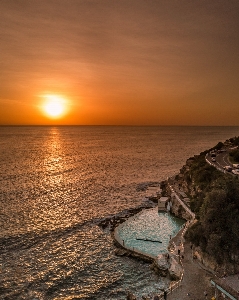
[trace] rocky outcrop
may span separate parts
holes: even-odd
[[[144,209],[147,209],[155,207],[156,205],[155,203],[149,200],[145,200],[147,201],[143,201],[141,205],[137,207],[129,209],[126,210],[119,213],[118,214],[106,217],[105,218],[96,220],[95,223],[104,230],[107,229],[111,231],[113,231],[115,227],[124,222],[130,217],[138,213]]]
[[[114,252],[116,256],[128,256],[129,255],[129,251],[125,249],[121,248],[116,248]]]
[[[171,264],[170,265],[169,271],[168,269],[170,279],[173,280],[179,280],[181,277],[183,273],[183,269],[181,264],[178,261],[178,257],[172,256],[170,260]]]
[[[171,281],[172,280],[179,280],[181,277],[183,273],[183,269],[181,265],[178,260],[178,257],[173,254],[163,253],[165,254],[162,254],[158,255],[153,264],[153,269],[156,270],[159,275],[165,277],[169,277]]]
[[[141,260],[148,263],[148,262],[152,262],[151,269],[153,269],[157,274],[161,276],[170,278],[170,280],[178,280],[182,277],[183,269],[181,265],[178,260],[178,257],[171,253],[168,253],[160,254],[154,259],[143,254],[142,254],[129,250],[128,250],[121,247],[116,249],[115,250],[115,255],[120,256],[126,256],[135,258]]]
[[[155,260],[154,264],[157,269],[154,268],[158,273],[160,276],[166,277],[168,275],[168,271],[170,266],[170,256],[167,254],[159,254]]]
[[[153,261],[153,258],[144,254],[139,253],[122,247],[122,246],[118,244],[115,246],[119,246],[119,248],[116,248],[114,252],[116,256],[125,256],[132,257],[145,262],[149,263]]]
[[[231,275],[239,273],[239,265],[234,263],[235,262],[225,262],[220,265],[219,265],[213,257],[206,253],[201,251],[200,247],[195,247],[194,250],[194,258],[198,260],[205,268],[211,270],[211,271],[216,273],[219,277],[221,277],[226,274],[227,275]]]

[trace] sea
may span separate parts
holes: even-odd
[[[0,283],[0,299],[70,300],[75,299],[125,299],[129,290],[139,297],[152,293],[162,285],[164,279],[155,274],[149,264],[127,257],[117,257],[114,252],[115,248],[110,234],[98,226],[96,221],[140,205],[145,195],[145,186],[160,182],[170,176],[177,174],[188,158],[214,146],[220,141],[239,135],[239,127],[203,127],[151,126],[147,127],[135,126],[0,126]]]

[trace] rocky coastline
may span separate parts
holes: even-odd
[[[147,263],[151,263],[151,268],[160,276],[166,277],[170,279],[172,283],[179,282],[182,278],[184,270],[180,259],[180,255],[177,255],[173,238],[168,245],[168,252],[163,254],[158,255],[156,259],[151,257],[126,248],[116,239],[114,234],[115,228],[132,216],[140,212],[141,210],[156,207],[160,196],[167,197],[169,199],[166,204],[170,203],[170,212],[176,216],[187,221],[184,230],[179,232],[175,238],[179,238],[183,247],[184,235],[190,227],[195,225],[198,221],[195,215],[191,210],[191,206],[192,204],[195,210],[195,199],[204,192],[202,188],[193,177],[193,172],[195,172],[195,166],[199,166],[200,168],[204,168],[202,171],[214,172],[213,169],[207,170],[209,169],[202,164],[205,163],[205,155],[209,150],[188,159],[177,175],[171,177],[160,183],[161,194],[147,199],[143,204],[135,208],[130,209],[118,214],[99,221],[98,224],[103,230],[107,230],[110,232],[116,246],[115,255],[120,256],[127,256],[142,260]],[[219,278],[225,276],[225,274],[230,275],[237,274],[239,270],[237,263],[226,261],[218,263],[215,258],[204,251],[199,246],[191,244],[191,249],[193,257],[203,269],[215,275]],[[127,299],[136,299],[136,297],[131,293],[129,293]],[[239,256],[234,254],[234,261],[239,262]],[[207,178],[201,180],[202,183]]]
[[[120,224],[124,222],[130,217],[135,215],[144,209],[149,209],[157,206],[157,201],[155,201],[148,199],[144,199],[144,201],[142,201],[142,204],[134,208],[131,208],[123,211],[117,214],[106,217],[97,221],[96,224],[101,228],[106,231],[108,231],[112,233],[116,227]]]
[[[140,260],[151,264],[151,268],[159,276],[168,278],[171,282],[172,285],[178,282],[182,279],[183,273],[183,267],[180,258],[176,253],[175,245],[172,238],[168,246],[168,251],[164,253],[159,255],[155,258],[146,255],[125,247],[119,242],[115,236],[115,229],[122,223],[126,221],[131,217],[137,214],[143,210],[153,208],[158,205],[158,199],[160,198],[161,194],[154,197],[148,199],[144,199],[143,203],[138,207],[126,210],[116,215],[110,216],[98,221],[97,224],[103,230],[110,233],[116,247],[114,253],[118,256],[125,256]],[[186,213],[187,212],[183,213],[181,208],[174,201],[172,209],[172,214],[186,220],[190,218]],[[133,294],[129,292],[128,299],[136,299]],[[182,236],[182,230],[180,230],[174,238],[177,238],[177,235]],[[169,286],[167,290],[168,290],[172,287]],[[163,186],[163,182],[159,184]],[[164,290],[162,290],[162,297]]]

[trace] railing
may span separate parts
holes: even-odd
[[[222,168],[221,168],[209,161],[207,157],[208,157],[208,152],[205,157],[206,162],[210,165],[214,167],[219,171],[224,173],[225,174],[230,174],[232,176],[238,176],[238,175],[231,173],[233,172],[228,172]]]
[[[237,299],[224,289],[218,284],[212,280],[211,279],[211,283],[214,287],[215,285],[215,288],[219,290],[226,296],[232,300],[237,300]]]
[[[170,190],[171,188],[172,194],[173,192],[176,198],[182,206],[192,217],[192,219],[195,219],[195,215],[188,207],[180,198],[175,191],[172,186],[172,185],[169,184]]]
[[[212,162],[209,161],[207,157],[208,157],[208,152],[205,157],[206,162],[210,165],[214,167],[218,170],[224,173],[226,173],[226,171],[222,168],[218,167],[217,165],[212,163]]]

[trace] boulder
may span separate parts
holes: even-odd
[[[118,249],[114,249],[116,250],[114,251],[116,256],[123,256],[128,255],[128,251],[124,249],[120,248],[116,248]]]
[[[155,263],[158,270],[158,273],[162,276],[167,276],[169,267],[169,262],[171,260],[167,258],[168,254],[159,254],[155,260]]]
[[[152,299],[148,296],[144,296],[143,294],[142,299],[145,300],[150,300]]]
[[[128,292],[127,296],[127,300],[137,300],[136,296],[134,294],[130,292]]]
[[[179,280],[181,277],[183,273],[183,269],[180,263],[178,262],[178,258],[172,257],[171,258],[171,263],[170,267],[168,271],[169,271],[169,275],[171,280]]]

